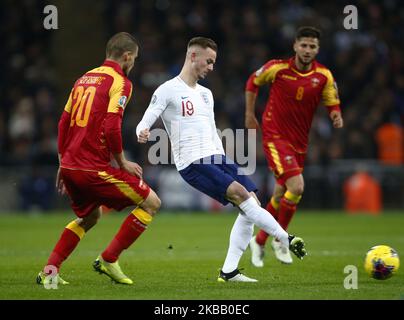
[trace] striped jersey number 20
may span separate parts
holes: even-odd
[[[80,127],[84,127],[87,126],[96,90],[96,87],[89,87],[84,90],[84,86],[79,86],[75,88],[72,96],[73,100],[76,100],[74,105],[72,109],[70,127],[74,126],[75,124]]]

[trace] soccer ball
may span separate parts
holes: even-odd
[[[386,245],[379,245],[373,247],[367,252],[365,260],[365,270],[372,278],[380,280],[384,280],[390,278],[399,268],[399,257],[396,251],[392,248]]]

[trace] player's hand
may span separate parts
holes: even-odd
[[[59,194],[63,195],[66,194],[66,190],[65,185],[60,173],[60,167],[59,167],[57,172],[56,181],[56,188]]]
[[[123,163],[122,170],[123,170],[132,175],[142,178],[143,171],[141,167],[141,166],[136,163],[130,161],[126,161]]]
[[[150,136],[150,132],[149,129],[145,129],[141,131],[140,132],[140,133],[138,137],[138,142],[141,143],[146,143],[148,140]]]
[[[248,129],[259,129],[259,125],[258,121],[255,116],[256,115],[246,115],[245,120],[245,127]]]
[[[333,125],[334,128],[342,128],[343,126],[343,120],[340,112],[333,112],[335,113],[331,113],[331,118]]]

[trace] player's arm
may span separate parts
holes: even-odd
[[[255,115],[255,107],[257,95],[258,95],[259,87],[272,81],[274,77],[274,73],[270,69],[273,64],[273,60],[268,62],[258,70],[252,74],[250,76],[247,81],[245,89],[245,101],[246,105],[245,116],[245,127],[249,129],[259,129],[259,123]]]
[[[144,114],[142,119],[139,123],[136,128],[136,134],[138,138],[138,143],[146,143],[150,136],[150,129],[158,118],[164,111],[167,107],[167,100],[166,96],[165,91],[162,87],[159,87],[154,93],[152,97],[149,105]]]
[[[122,145],[122,136],[121,131],[123,115],[124,110],[130,98],[132,91],[132,84],[126,79],[116,79],[110,89],[109,94],[110,101],[109,102],[107,113],[105,120],[105,137],[111,153],[121,169],[133,175],[140,177],[142,176],[142,168],[137,164],[126,159],[124,153]]]
[[[245,116],[245,127],[248,129],[258,129],[259,127],[259,123],[255,115],[255,106],[257,95],[257,94],[250,91],[245,91],[245,101],[246,105]]]
[[[328,113],[331,120],[334,128],[343,128],[343,120],[340,107],[340,103],[337,86],[331,72],[328,69],[326,74],[327,78],[327,82],[322,92],[322,96],[324,104],[327,108]]]
[[[64,194],[66,191],[63,181],[60,174],[60,166],[64,149],[65,142],[66,138],[70,125],[71,114],[72,100],[72,92],[71,92],[68,99],[63,112],[60,118],[58,125],[58,151],[59,167],[57,172],[56,181],[56,187],[59,193]]]
[[[72,95],[73,89],[70,94],[67,102],[64,108],[64,110],[60,118],[58,125],[58,147],[59,163],[60,163],[62,155],[63,155],[65,142],[68,130],[69,130],[70,124],[71,113],[72,103]]]

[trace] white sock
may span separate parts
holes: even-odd
[[[251,197],[239,205],[240,209],[246,214],[246,217],[256,225],[265,231],[265,232],[279,240],[281,243],[287,247],[289,247],[288,233],[285,231],[273,217],[272,215],[260,206],[254,198],[255,197]]]
[[[238,268],[239,262],[243,253],[246,249],[253,235],[254,228],[254,224],[247,217],[240,212],[233,226],[230,236],[230,241],[228,250],[227,254],[222,270],[225,273],[229,273],[233,271]]]

